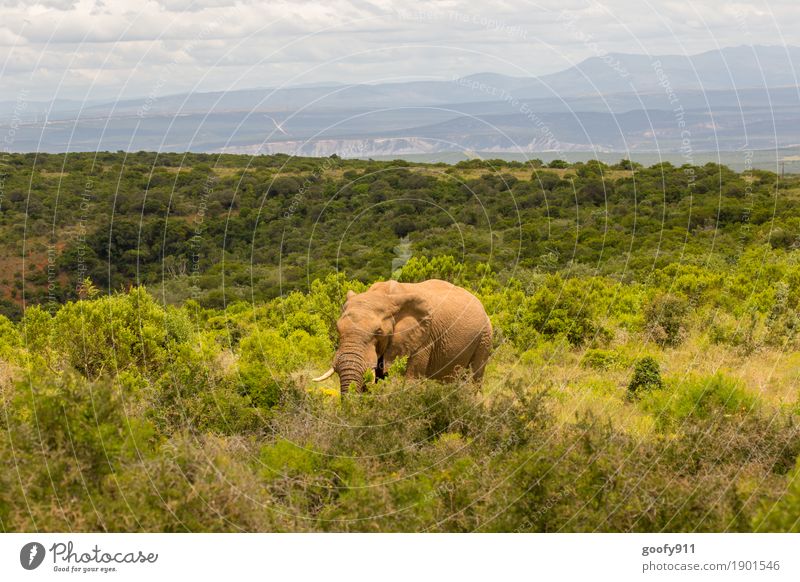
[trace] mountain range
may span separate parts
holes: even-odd
[[[6,143],[11,151],[46,151],[142,150],[319,155],[337,154],[343,157],[395,156],[449,152],[493,154],[546,154],[550,156],[565,152],[676,153],[690,163],[693,153],[784,148],[800,144],[800,46],[738,46],[689,55],[598,54],[560,72],[537,77],[514,77],[487,72],[465,77],[376,84],[329,84],[150,96],[114,102],[57,100],[50,102],[0,101],[0,133],[14,137]]]

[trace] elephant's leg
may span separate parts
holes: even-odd
[[[487,330],[482,332],[480,340],[470,361],[470,367],[474,380],[479,386],[482,382],[485,371],[485,367],[488,361],[491,352],[492,342],[491,331]]]
[[[404,345],[396,346],[392,345],[383,355],[384,367],[388,371],[396,359],[404,356],[408,358],[406,365],[406,370],[405,375],[407,378],[426,377],[431,351],[428,347],[411,352],[405,351],[409,347]]]
[[[418,378],[427,376],[431,353],[431,350],[428,346],[409,355],[409,357],[406,369],[406,378]]]

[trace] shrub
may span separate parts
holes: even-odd
[[[646,356],[636,361],[632,377],[628,385],[628,392],[632,395],[636,395],[645,390],[661,389],[663,386],[663,382],[661,378],[659,363],[651,356]]]
[[[230,435],[254,432],[264,429],[264,414],[256,407],[261,403],[240,391],[235,374],[224,369],[222,360],[226,357],[224,352],[205,351],[195,346],[181,345],[173,350],[171,365],[156,382],[152,406],[148,407],[147,415],[164,434],[185,433],[208,433]]]
[[[709,377],[691,378],[672,386],[671,390],[653,390],[641,401],[644,409],[654,414],[662,427],[680,427],[681,423],[689,418],[707,419],[733,415],[744,416],[757,412],[759,404],[757,397],[747,391],[739,381],[718,373]]]
[[[3,529],[20,530],[44,529],[50,531],[73,529],[92,531],[107,529],[104,518],[95,511],[94,503],[106,481],[135,459],[152,451],[155,442],[152,425],[138,415],[128,416],[125,402],[135,399],[134,395],[124,393],[109,380],[89,381],[74,372],[54,377],[39,370],[14,386],[10,399],[9,413],[0,432],[0,459],[4,466],[17,466],[16,476],[0,486],[0,516]]]
[[[9,319],[0,314],[0,358],[11,359],[17,356],[22,343],[19,332]]]
[[[685,339],[686,333],[687,316],[689,306],[687,301],[683,298],[672,294],[659,294],[646,306],[645,313],[646,331],[652,339],[660,346],[671,347],[679,345]]]
[[[624,367],[627,363],[627,359],[623,355],[618,352],[613,350],[593,349],[587,349],[581,360],[582,366],[599,370],[607,370]]]
[[[49,358],[51,347],[50,341],[52,332],[52,317],[45,309],[38,305],[33,305],[26,310],[20,326],[20,335],[24,345],[30,353],[45,359]]]
[[[608,340],[606,331],[596,320],[597,303],[594,296],[599,293],[593,283],[588,284],[578,279],[563,280],[560,276],[549,276],[529,295],[516,298],[518,302],[506,306],[507,312],[498,318],[505,334],[519,350],[525,350],[535,345],[539,336],[551,339],[558,337],[564,337],[570,345],[577,346],[595,339],[602,341]]]
[[[424,257],[411,257],[403,266],[399,275],[398,280],[402,282],[418,282],[434,278],[446,280],[454,283],[459,284],[465,270],[465,265],[457,261],[451,256],[438,256],[430,259]]]
[[[95,499],[98,514],[102,517],[105,531],[140,532],[189,532],[280,531],[279,515],[271,509],[275,504],[248,461],[257,455],[257,447],[241,437],[199,436],[177,434],[162,444],[156,454],[144,456],[118,472],[113,481],[109,480]]]
[[[324,368],[330,365],[333,348],[327,335],[310,336],[305,330],[294,330],[285,338],[278,332],[270,330],[256,330],[242,340],[241,345],[239,365],[241,391],[260,407],[271,407],[279,402],[283,388],[287,384],[290,373],[303,369]]]
[[[167,360],[167,345],[171,338],[180,340],[177,321],[172,334],[167,331],[167,314],[141,286],[133,289],[129,293],[112,295],[88,301],[70,302],[61,307],[46,327],[40,322],[44,316],[36,314],[36,326],[41,330],[34,339],[35,345],[48,345],[54,358],[54,364],[59,367],[71,366],[92,379],[104,373],[114,374],[131,367],[135,367],[145,374],[158,374]]]
[[[408,360],[408,356],[402,356],[396,358],[392,363],[388,371],[388,376],[393,377],[403,377],[406,373]]]
[[[800,457],[798,457],[795,468],[788,476],[788,485],[778,499],[773,498],[765,500],[759,510],[753,517],[752,523],[753,531],[764,532],[783,532],[800,533]]]
[[[645,287],[590,275],[587,263],[576,263],[570,277],[536,272],[530,265],[510,274],[495,274],[488,265],[464,264],[443,256],[409,261],[408,278],[450,277],[475,290],[493,317],[496,348],[480,390],[464,375],[451,382],[404,378],[405,358],[396,359],[387,378],[345,398],[308,380],[331,363],[336,322],[346,291],[366,288],[340,274],[313,281],[307,293],[296,291],[262,304],[228,303],[225,310],[204,309],[191,300],[182,307],[163,307],[141,289],[108,295],[85,289],[87,299],[64,306],[52,316],[41,307],[29,307],[20,325],[0,318],[0,433],[0,466],[14,468],[0,473],[0,530],[152,531],[731,531],[796,529],[799,440],[797,405],[790,397],[779,405],[769,391],[762,402],[742,382],[720,374],[662,381],[658,361],[675,370],[686,356],[682,350],[636,360],[628,388],[619,385],[617,369],[627,366],[627,347],[600,348],[604,340],[623,347],[636,340],[629,334],[651,325],[681,340],[689,328],[688,310],[675,319],[674,296],[658,295],[641,316]],[[691,347],[703,350],[707,339],[740,346],[739,351],[711,347],[725,357],[781,340],[794,326],[790,317],[797,305],[800,271],[780,258],[771,263],[745,256],[732,276],[689,265],[655,270],[647,288],[675,288],[693,298],[708,323],[712,313],[724,317]],[[784,365],[780,387],[790,385],[791,362]],[[233,268],[231,281],[248,274]],[[574,369],[575,363],[604,373]],[[751,280],[758,289],[741,291]],[[754,361],[741,374],[752,375]]]
[[[297,518],[311,518],[337,502],[339,496],[350,488],[360,485],[361,471],[353,459],[322,453],[309,446],[301,446],[279,437],[275,442],[262,447],[258,459],[259,473],[271,494],[280,499],[285,511],[289,511]],[[306,529],[302,525],[298,529]]]

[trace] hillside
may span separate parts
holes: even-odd
[[[161,154],[102,154],[10,155],[1,208],[3,233],[0,260],[5,269],[0,285],[7,314],[18,318],[21,303],[52,303],[76,298],[76,287],[87,275],[100,289],[113,290],[145,283],[165,301],[176,304],[192,296],[205,306],[220,307],[233,300],[264,300],[308,285],[310,280],[338,270],[363,281],[389,277],[405,257],[451,255],[466,263],[487,263],[504,278],[523,272],[607,275],[621,281],[643,281],[673,263],[711,267],[733,265],[749,250],[765,247],[788,253],[794,248],[799,200],[796,177],[778,181],[771,172],[755,171],[742,175],[712,164],[697,168],[677,168],[667,164],[631,170],[594,162],[546,169],[516,162],[463,162],[455,166],[274,156],[257,157]],[[401,257],[396,247],[405,244]]]

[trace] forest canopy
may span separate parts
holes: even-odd
[[[296,289],[307,289],[310,281],[336,271],[365,282],[388,277],[411,256],[434,257],[448,255],[467,265],[486,263],[504,279],[519,272],[560,273],[565,277],[600,274],[623,282],[644,281],[674,264],[717,267],[735,263],[749,250],[760,247],[789,252],[796,246],[799,201],[796,178],[778,180],[776,174],[756,169],[741,175],[715,164],[677,167],[664,163],[646,169],[624,160],[612,167],[596,161],[546,168],[534,163],[472,160],[454,165],[293,157],[99,152],[58,155],[7,153],[1,166],[3,190],[0,201],[1,255],[6,268],[0,282],[3,310],[18,319],[25,294],[25,303],[57,303],[77,298],[79,284],[86,276],[105,291],[146,284],[167,303],[178,304],[191,296],[205,306],[219,307],[239,299],[263,301]]]

